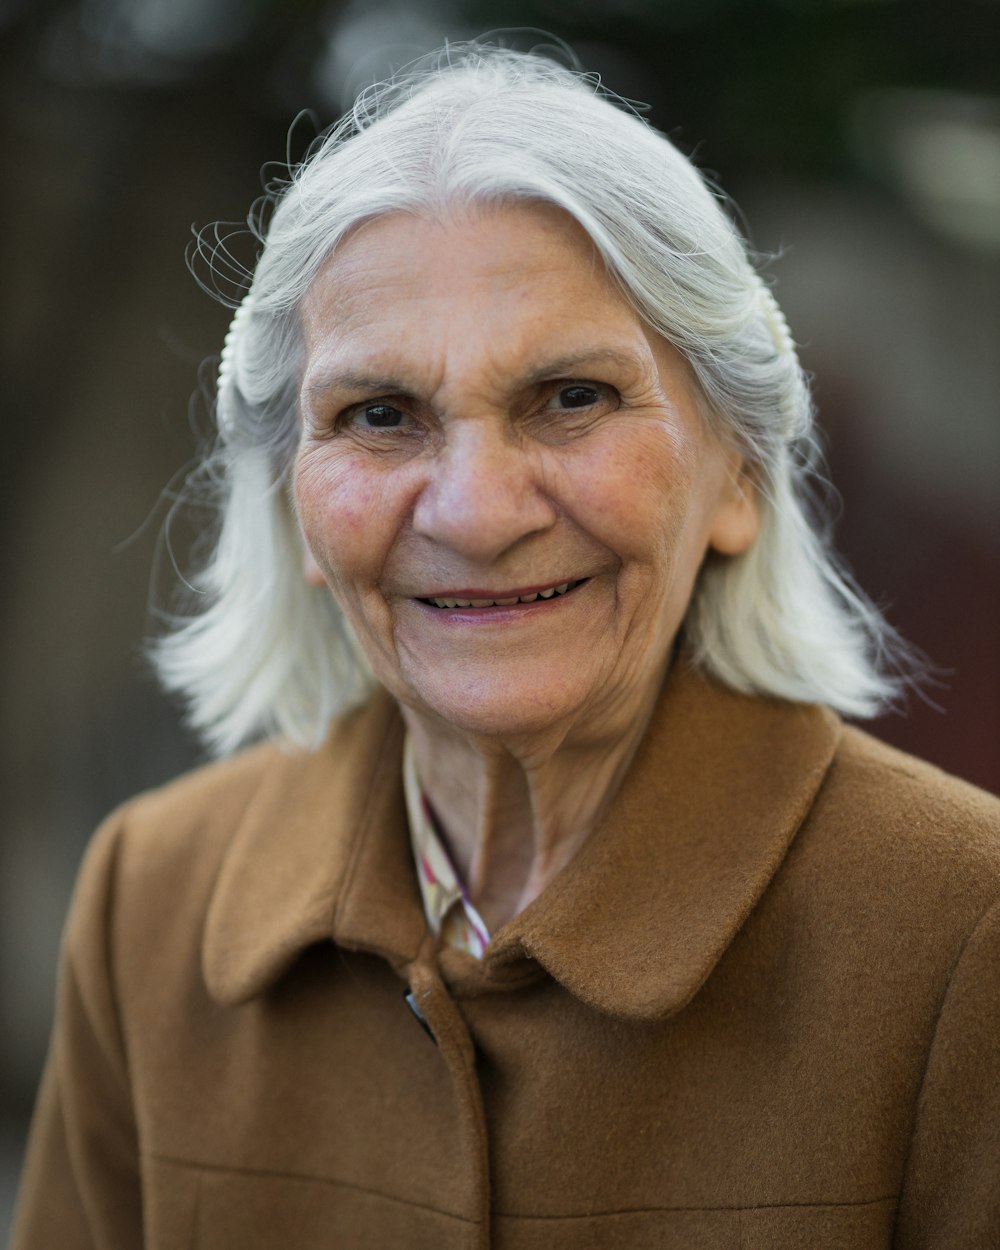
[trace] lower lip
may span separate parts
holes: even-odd
[[[592,583],[590,578],[564,594],[546,599],[539,598],[531,602],[484,608],[439,608],[419,600],[412,601],[426,615],[443,624],[479,625],[504,624],[541,618],[559,609],[569,601],[578,599]]]

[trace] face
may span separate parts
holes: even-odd
[[[720,445],[700,417],[690,370],[675,350],[645,326],[619,295],[587,235],[559,209],[528,205],[482,208],[440,223],[399,213],[360,226],[323,266],[301,308],[307,355],[301,391],[301,440],[294,468],[294,493],[312,571],[326,581],[384,686],[413,711],[475,734],[507,735],[612,724],[644,705],[656,689],[708,548],[730,555],[747,548],[756,533],[756,506],[737,453]]]

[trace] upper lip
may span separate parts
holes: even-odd
[[[418,598],[453,598],[466,600],[479,599],[511,599],[538,593],[566,584],[573,584],[584,579],[577,577],[563,577],[555,580],[534,584],[522,588],[504,589],[463,588],[459,589],[438,589],[420,594]]]

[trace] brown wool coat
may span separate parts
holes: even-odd
[[[823,710],[737,696],[677,667],[614,808],[571,864],[539,899],[497,934],[482,965],[428,939],[410,858],[400,780],[401,722],[385,696],[343,721],[319,754],[290,756],[264,746],[127,804],[98,834],[83,868],[66,936],[56,1029],[32,1135],[13,1241],[15,1249],[298,1250],[551,1250],[664,1247],[680,1250],[996,1250],[1000,1237],[1000,803],[872,740]],[[409,984],[434,1036],[424,1033],[403,998]]]

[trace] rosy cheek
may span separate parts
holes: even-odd
[[[686,447],[651,431],[650,436],[627,440],[605,448],[588,466],[588,471],[576,477],[584,494],[577,497],[576,515],[590,532],[636,574],[642,568],[658,585],[668,579],[689,508],[690,466]]]
[[[641,538],[656,513],[669,508],[668,499],[678,493],[684,477],[683,469],[667,456],[661,440],[643,439],[625,445],[610,443],[595,449],[588,459],[585,471],[574,475],[584,497],[588,514],[623,534]],[[668,467],[674,462],[674,472]]]
[[[307,460],[300,462],[295,474],[295,495],[300,515],[306,528],[312,531],[334,530],[339,532],[359,530],[364,524],[366,516],[370,517],[373,504],[373,492],[363,476],[351,470],[349,465],[311,463]]]
[[[335,594],[344,606],[364,587],[369,586],[384,558],[382,547],[388,536],[385,520],[389,514],[388,502],[379,482],[346,459],[302,456],[296,467],[294,485],[295,498],[304,535]]]
[[[353,499],[349,502],[332,502],[328,515],[331,523],[336,526],[337,532],[342,535],[360,536],[366,530],[370,532],[372,511],[369,501]]]

